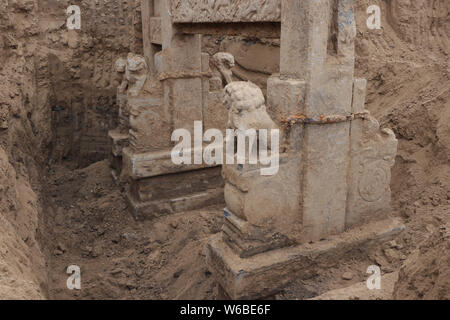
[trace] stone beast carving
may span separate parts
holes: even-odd
[[[212,63],[213,69],[212,67],[213,74],[212,78],[210,82],[211,86],[210,90],[212,91],[221,90],[227,85],[233,82],[233,74],[231,69],[235,66],[235,60],[232,54],[223,52],[219,52],[212,57]]]
[[[115,69],[118,75],[119,81],[120,83],[117,89],[117,102],[119,109],[119,124],[118,128],[121,133],[128,133],[129,127],[129,113],[127,109],[127,97],[128,81],[125,76],[127,62],[126,59],[118,58],[115,64]]]
[[[126,70],[126,78],[128,82],[128,95],[133,96],[137,96],[147,80],[148,68],[144,57],[129,52],[127,59]]]
[[[224,104],[228,110],[229,114],[227,127],[231,129],[245,130],[250,129],[260,130],[261,129],[265,129],[269,130],[278,128],[277,126],[267,113],[264,96],[261,90],[258,86],[251,82],[237,81],[227,85],[224,90]]]
[[[266,108],[264,95],[258,86],[251,82],[237,81],[227,85],[224,90],[224,104],[228,110],[229,114],[228,119],[227,128],[245,132],[250,129],[258,130],[265,129],[267,130],[267,141],[262,141],[258,140],[260,148],[264,148],[271,149],[272,142],[271,139],[271,129],[279,129],[267,112]]]
[[[125,76],[126,68],[127,64],[127,60],[123,58],[119,58],[118,60],[117,58],[115,65],[115,69],[118,74],[119,81],[120,83],[117,89],[117,93],[120,94],[126,94],[126,93],[128,86],[128,82]]]

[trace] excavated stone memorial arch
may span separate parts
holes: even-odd
[[[130,178],[129,200],[136,217],[147,217],[201,206],[225,198],[223,231],[212,238],[207,247],[206,261],[224,296],[236,299],[264,298],[272,295],[294,280],[307,276],[314,267],[332,256],[338,257],[390,239],[405,228],[390,216],[390,174],[397,152],[397,141],[391,129],[380,129],[379,123],[364,109],[366,80],[354,78],[356,30],[352,0],[251,0],[225,1],[142,0],[145,64],[148,69],[146,82],[139,91],[129,89],[126,96],[130,127],[127,146],[113,150],[117,162],[123,161],[122,175]],[[196,166],[176,166],[170,162],[171,132],[177,128],[192,128],[194,121],[203,121],[204,127],[226,128],[227,116],[215,116],[223,110],[221,77],[214,78],[209,67],[209,56],[201,52],[201,34],[256,35],[281,39],[280,73],[272,75],[267,82],[267,112],[281,132],[280,168],[275,176],[262,176],[256,165],[224,165],[222,171],[225,187],[220,176],[220,167]],[[128,87],[142,84],[139,71],[131,71]]]

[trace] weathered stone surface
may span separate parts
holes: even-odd
[[[128,88],[127,92],[128,96],[138,96],[146,81],[147,80],[148,70],[147,64],[144,57],[129,52],[127,59],[125,75],[128,82]]]
[[[171,150],[167,150],[150,152],[138,153],[130,148],[125,148],[123,151],[124,163],[131,178],[136,180],[162,175],[166,175],[179,172],[193,171],[211,166],[206,164],[196,165],[178,165],[174,164],[171,158]],[[196,148],[192,150],[195,152]]]
[[[123,133],[127,134],[129,129],[129,113],[127,107],[127,99],[128,81],[125,75],[127,62],[126,59],[119,58],[115,64],[116,71],[119,77],[121,82],[117,89],[117,94],[116,98],[119,109],[119,123],[118,130]]]
[[[394,165],[398,142],[393,132],[389,129],[385,129],[381,130],[378,121],[369,115],[366,120],[358,119],[352,122],[351,127],[351,168],[349,174],[349,189],[347,203],[346,228],[350,228],[363,223],[377,219],[390,212],[390,205],[391,193],[390,189],[391,169]],[[352,112],[356,113],[364,111],[365,98],[366,92],[366,79],[355,79],[354,86]]]
[[[229,112],[228,123],[228,128],[240,130],[244,131],[248,129],[256,129],[254,130],[265,129],[269,130],[274,129],[278,129],[277,125],[276,125],[267,113],[264,96],[260,88],[250,82],[233,82],[227,85],[224,90],[225,94],[224,99],[224,103]]]
[[[228,111],[223,105],[223,91],[221,90],[219,91],[209,92],[208,97],[208,104],[204,111],[204,126],[205,130],[211,128],[215,128],[225,132],[228,116]]]
[[[155,44],[162,45],[162,37],[161,22],[161,18],[159,17],[152,17],[150,20],[150,28],[151,40],[150,38],[151,43]]]
[[[289,115],[304,112],[303,108],[305,103],[306,83],[302,80],[291,79],[283,80],[278,76],[273,76],[268,79],[267,86],[267,97],[268,111],[274,120],[279,125],[281,125],[281,121],[289,116]]]
[[[130,120],[129,122],[130,115],[128,105],[128,96],[129,82],[126,75],[127,67],[127,59],[120,58],[115,61],[115,68],[120,83],[117,89],[116,101],[119,108],[119,123],[117,128],[108,132],[109,141],[111,146],[110,161],[112,171],[112,175],[115,180],[119,180],[122,175],[122,150],[129,145],[129,138]]]
[[[130,145],[136,152],[140,152],[158,150],[164,150],[170,147],[171,143],[170,139],[172,128],[171,121],[164,108],[163,107],[161,97],[157,95],[148,95],[150,96],[138,97],[128,97],[128,103],[130,111]]]
[[[202,80],[201,76],[202,68],[201,35],[184,35],[178,32],[177,27],[172,24],[172,17],[165,13],[170,11],[170,5],[169,1],[163,1],[161,11],[163,13],[161,23],[163,32],[162,36],[163,40],[163,71],[172,74],[173,76],[162,81],[163,91],[164,89],[163,101],[165,108],[171,112],[172,118],[173,128],[178,129],[183,128],[193,132],[194,121],[203,121]],[[182,77],[176,75],[183,73],[191,73],[192,77]]]
[[[238,81],[225,88],[225,104],[230,109],[228,127],[242,129],[275,128],[283,124],[279,173],[271,177],[260,176],[257,165],[224,166],[226,212],[222,237],[214,238],[208,248],[207,262],[221,286],[232,299],[263,298],[275,293],[292,279],[303,276],[320,261],[321,257],[359,251],[364,246],[388,239],[404,229],[399,223],[391,220],[382,221],[389,212],[390,189],[390,170],[394,163],[397,147],[395,136],[390,130],[381,130],[377,121],[364,111],[365,80],[354,78],[354,39],[356,32],[352,0],[282,0],[280,75],[271,76],[268,81],[268,112],[252,112],[252,105],[264,105],[264,97],[252,86],[234,95],[226,90],[242,86]],[[303,120],[320,119],[316,121],[285,122],[286,118]],[[326,119],[342,119],[342,121],[330,121]]]
[[[154,62],[155,70],[158,74],[162,73],[163,67],[163,61],[162,52],[160,51],[154,55]]]
[[[156,72],[155,67],[153,64],[153,58],[157,52],[161,50],[160,46],[162,43],[162,33],[160,11],[160,7],[159,0],[141,0],[142,31],[143,41],[143,46],[144,56],[146,60],[149,70],[150,75],[155,75]]]
[[[194,122],[203,120],[202,86],[202,79],[200,78],[186,79],[173,79],[165,81],[164,85],[165,91],[169,93],[169,97],[166,94],[164,103],[172,112],[173,125],[174,129],[186,129],[193,133]]]
[[[129,124],[130,146],[123,150],[123,170],[130,178],[131,187],[129,194],[129,200],[135,210],[148,213],[149,210],[176,211],[176,207],[184,208],[192,207],[194,203],[207,203],[211,196],[194,195],[196,188],[188,188],[188,183],[181,183],[173,188],[180,191],[184,188],[185,193],[173,194],[165,192],[166,197],[162,199],[154,199],[156,192],[149,187],[184,176],[191,175],[193,181],[197,181],[201,184],[201,173],[209,165],[175,165],[171,158],[171,149],[173,145],[171,138],[172,132],[177,129],[187,129],[193,134],[194,121],[202,121],[205,128],[224,128],[226,123],[226,111],[222,102],[222,83],[216,92],[210,90],[210,56],[201,52],[201,36],[184,34],[173,22],[170,6],[170,1],[142,0],[141,4],[144,42],[144,52],[145,58],[133,55],[129,56],[126,69],[128,89],[127,96],[127,110],[129,114]],[[232,66],[229,62],[234,58],[229,55],[220,59],[221,67],[216,70],[225,83],[230,82]],[[176,205],[171,202],[174,198],[183,199],[176,201]],[[120,161],[116,156],[115,162]]]
[[[300,200],[301,188],[300,190],[299,157],[289,157],[285,154],[281,155],[277,174],[270,176],[261,175],[261,164],[249,164],[248,153],[245,165],[223,165],[223,174],[225,181],[225,197],[228,215],[224,227],[224,240],[241,256],[247,256],[295,243],[299,239],[301,229]],[[249,82],[233,82],[225,88],[225,95],[224,102],[229,111],[229,118],[228,127],[242,131],[249,129],[261,130],[266,128],[270,137],[271,129],[279,129],[266,111],[265,100],[261,90],[255,85]],[[271,147],[270,138],[269,141],[258,141],[259,148]]]
[[[355,134],[352,137],[352,165],[350,175],[350,182],[348,198],[348,206],[346,220],[346,227],[348,228],[377,219],[390,212],[391,189],[390,191],[391,169],[394,164],[397,151],[397,140],[393,132],[388,129],[380,130],[378,122],[371,117],[369,120],[363,121],[359,120],[352,124],[352,130]],[[360,140],[355,140],[359,132],[363,138]]]
[[[129,142],[129,138],[128,134],[122,133],[120,131],[116,130],[112,130],[108,133],[112,146],[112,154],[115,156],[122,156],[122,153],[123,149],[127,147]]]
[[[220,167],[216,167],[212,168],[205,168],[197,170],[181,172],[176,175],[162,175],[144,179],[140,179],[135,183],[131,185],[131,190],[137,200],[144,202],[153,201],[157,201],[167,199],[174,199],[196,193],[203,192],[209,189],[213,189],[220,188],[223,184],[222,180],[220,177]]]
[[[318,267],[328,266],[330,259],[338,259],[344,255],[348,258],[360,255],[361,250],[366,250],[392,239],[404,230],[404,226],[397,220],[388,219],[365,225],[361,228],[357,228],[334,237],[326,241],[269,251],[264,253],[255,255],[249,258],[241,258],[217,235],[212,238],[206,249],[206,261],[209,269],[215,276],[219,284],[230,298],[236,300],[243,299],[258,299],[270,296],[277,293],[290,282],[294,279],[298,280],[307,277]]]
[[[246,221],[239,218],[225,208],[225,221],[222,230],[223,241],[241,258],[251,257],[257,254],[289,246],[296,242],[294,242],[286,236],[272,231],[267,226],[263,227],[258,227]]]
[[[262,76],[266,75],[268,77],[279,72],[280,60],[280,54],[279,37],[275,40],[262,42],[254,41],[256,42],[251,41],[243,43],[239,38],[225,38],[221,43],[221,50],[229,53],[233,55],[235,60],[236,66],[240,67],[248,72],[252,72],[260,74]],[[254,82],[252,79],[244,79]]]
[[[135,200],[131,194],[127,194],[127,200],[130,211],[136,220],[150,220],[165,215],[195,210],[223,203],[223,191],[221,187],[217,189],[210,189],[204,192],[195,193],[176,198],[169,198],[157,201],[142,202]]]
[[[210,90],[213,91],[222,90],[226,85],[230,84],[233,80],[233,74],[231,69],[235,66],[235,61],[233,56],[229,53],[223,52],[219,52],[212,57],[211,62],[213,66],[213,73],[212,77],[210,81]]]
[[[244,237],[240,240],[244,241],[249,239],[258,240],[259,244],[251,244],[252,252],[268,250],[267,244],[278,238],[282,243],[294,243],[298,241],[301,232],[300,197],[301,192],[300,185],[300,178],[298,169],[299,163],[297,158],[281,157],[278,174],[271,176],[261,176],[260,165],[223,165],[223,174],[225,181],[225,198],[228,212],[249,225],[247,229],[253,231],[249,232],[236,226]]]
[[[354,57],[352,31],[355,25],[353,14],[347,1],[340,1],[335,8],[326,0],[319,1],[283,1],[280,78],[285,81],[293,79],[305,82],[304,100],[300,102],[295,111],[308,117],[315,117],[335,115],[349,115],[351,110],[353,83],[353,63]],[[319,240],[326,235],[342,232],[345,226],[347,187],[347,170],[350,159],[348,155],[350,123],[339,123],[320,126],[308,125],[304,126],[302,155],[303,167],[302,190],[304,241]],[[279,101],[270,103],[281,105],[282,100],[277,94],[268,93],[268,96],[275,96]],[[333,32],[337,35],[336,52],[334,46]],[[337,22],[331,19],[335,10],[337,14]],[[293,95],[295,100],[301,100],[301,94]],[[282,88],[274,88],[277,93]],[[293,102],[286,101],[289,106]],[[300,28],[304,32],[297,32]],[[349,36],[340,36],[341,33]]]
[[[171,4],[170,8],[174,23],[201,23],[224,22],[279,22],[281,15],[281,0],[239,0],[235,1],[221,0],[204,1],[200,0],[189,1],[181,0],[170,0]]]
[[[243,37],[254,38],[268,38],[276,40],[280,38],[280,22],[262,22],[256,23],[252,22],[230,23],[222,23],[180,23],[176,25],[182,34],[192,34],[211,35],[216,37],[229,36],[234,37],[238,34]]]
[[[223,104],[223,88],[234,80],[232,69],[235,65],[234,58],[231,54],[224,52],[220,52],[211,57],[207,54],[202,54],[203,58],[202,65],[202,72],[211,72],[211,78],[203,78],[203,103],[204,107],[203,112],[203,121],[205,130],[212,128],[224,131],[226,127],[228,114],[227,110]]]
[[[220,167],[214,168],[207,168],[199,170],[180,172],[176,174],[155,176],[149,178],[134,180],[131,181],[130,188],[127,197],[130,208],[135,218],[140,220],[154,218],[165,214],[169,214],[182,211],[193,210],[210,205],[223,203],[223,182],[220,175]]]

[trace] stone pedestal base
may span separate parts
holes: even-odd
[[[279,292],[288,284],[293,281],[308,277],[315,268],[322,266],[326,266],[328,261],[335,259],[349,258],[384,242],[391,240],[404,230],[404,226],[398,221],[394,219],[387,219],[365,225],[348,231],[344,233],[326,240],[311,244],[307,244],[265,252],[249,258],[240,258],[222,239],[222,234],[215,235],[207,246],[206,259],[209,270],[213,273],[219,285],[231,299],[237,300],[252,299],[259,299],[271,296]]]
[[[215,204],[224,205],[223,184],[220,167],[214,167],[191,171],[175,173],[130,181],[130,186],[127,196],[129,207],[134,217],[139,220],[151,219],[160,216],[173,213],[198,209]]]
[[[119,180],[121,175],[123,166],[122,159],[122,152],[124,148],[128,146],[129,140],[129,135],[125,133],[121,133],[120,131],[116,130],[111,130],[108,134],[111,146],[110,161],[111,169],[112,169],[111,173],[115,181]]]
[[[130,184],[127,198],[130,210],[136,219],[149,219],[167,214],[198,209],[206,206],[218,204],[224,205],[224,184],[221,172],[221,166],[209,166],[205,164],[197,165],[175,165],[171,158],[171,150],[166,150],[142,153],[135,152],[130,148],[123,148],[123,159],[124,171],[130,179]]]
[[[123,166],[122,165],[122,157],[120,156],[115,156],[115,155],[111,153],[110,156],[111,174],[115,182],[118,183],[120,178]]]

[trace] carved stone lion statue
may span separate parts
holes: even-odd
[[[115,68],[116,72],[117,72],[120,83],[117,89],[117,102],[119,109],[119,124],[118,128],[121,133],[128,133],[129,127],[129,115],[127,103],[127,99],[128,81],[125,76],[126,70],[127,60],[122,58],[116,59]]]
[[[128,95],[137,96],[147,80],[148,68],[147,64],[144,57],[129,52],[127,59],[126,68],[126,78],[128,82]]]
[[[250,129],[260,130],[265,129],[270,130],[279,128],[270,117],[266,110],[265,99],[263,94],[260,88],[252,82],[236,81],[227,85],[224,90],[224,104],[228,110],[229,114],[227,128],[243,131]]]
[[[120,85],[118,86],[117,93],[120,94],[126,94],[126,93],[128,86],[128,82],[125,76],[127,61],[127,60],[123,58],[119,58],[118,60],[117,58],[115,65],[115,69],[119,77]]]

